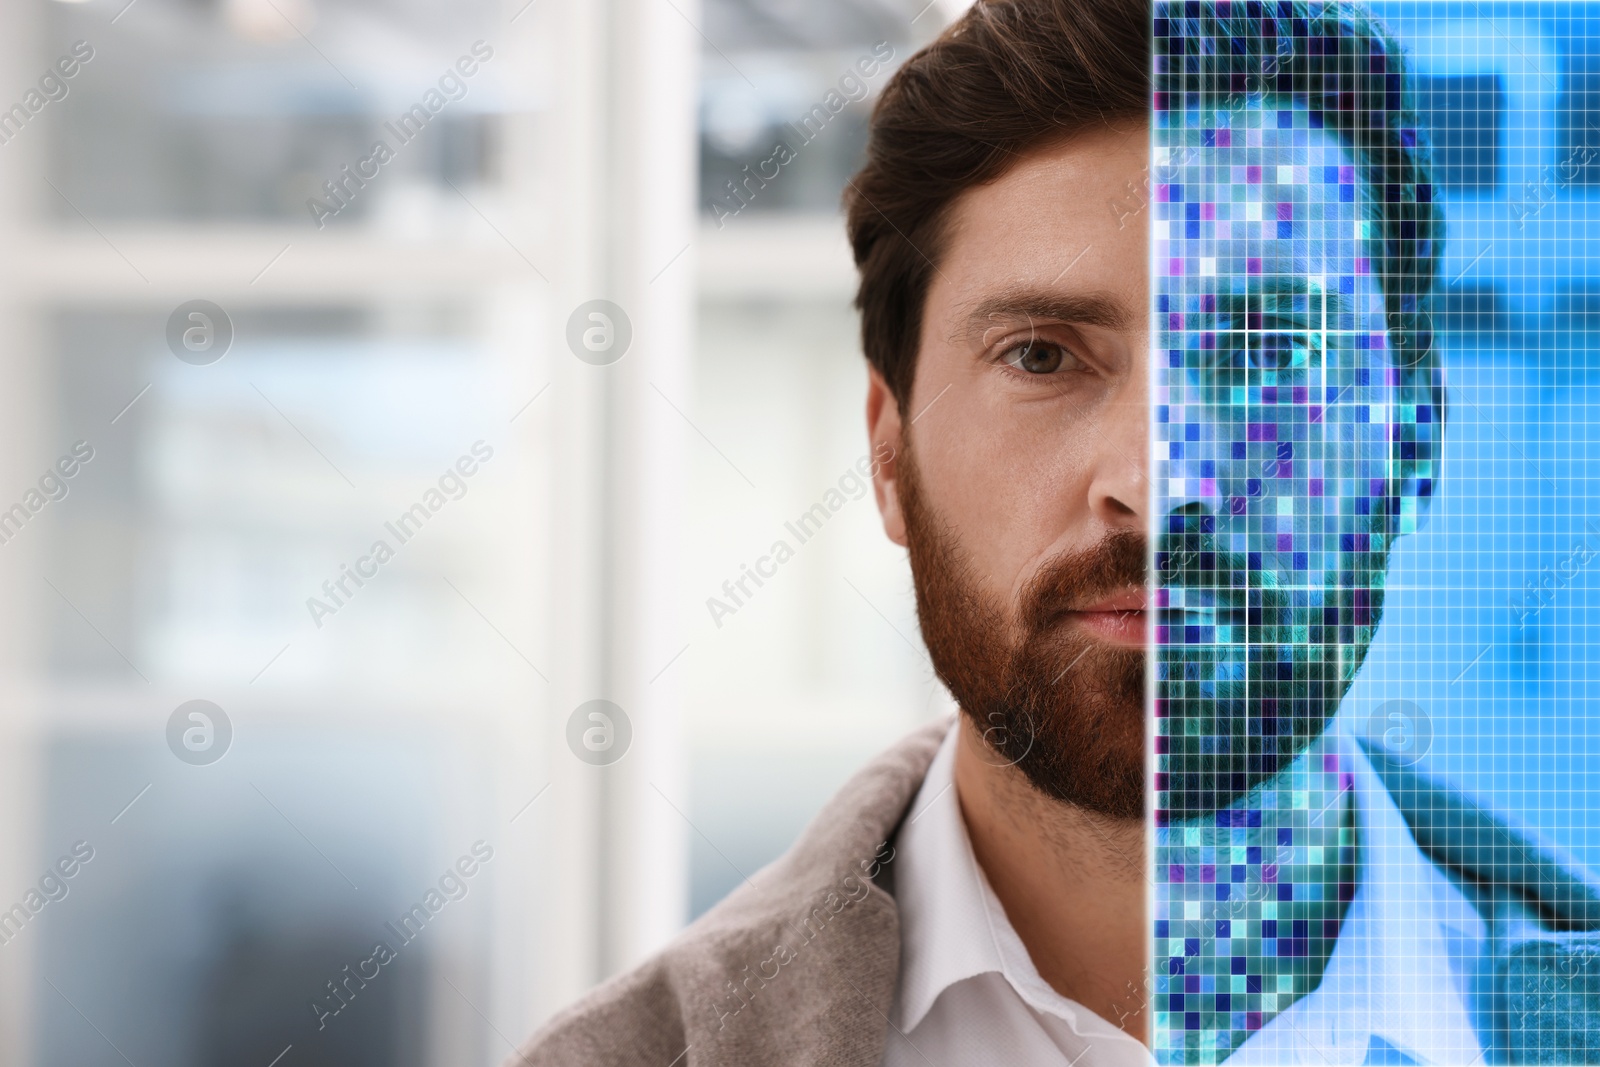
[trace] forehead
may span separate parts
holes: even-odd
[[[954,201],[946,225],[946,237],[927,296],[923,336],[948,340],[953,326],[968,324],[974,312],[1025,292],[1042,301],[1049,297],[1094,294],[1118,305],[1123,320],[1143,321],[1148,294],[1148,197],[1139,184],[1149,175],[1150,143],[1147,126],[1142,121],[1093,130],[1032,150],[994,180],[967,189]]]
[[[966,189],[953,202],[949,225],[951,250],[972,251],[971,247],[1006,231],[1008,243],[1001,254],[1060,248],[1077,239],[1075,251],[1087,241],[1105,245],[1127,245],[1136,232],[1126,216],[1120,218],[1110,197],[1130,198],[1129,187],[1148,166],[1150,149],[1146,125],[1130,123],[1086,131],[1064,140],[1041,146],[1023,155],[998,178]],[[1110,241],[1109,234],[1117,233],[1123,240]]]
[[[1155,165],[1169,244],[1166,262],[1156,264],[1159,283],[1165,293],[1208,294],[1256,290],[1271,279],[1320,280],[1325,289],[1360,299],[1376,290],[1366,237],[1372,201],[1349,150],[1303,106],[1269,100],[1231,110],[1175,114],[1155,135]]]

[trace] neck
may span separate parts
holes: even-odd
[[[1214,987],[1217,998],[1199,994],[1191,1008],[1186,987],[1184,1011],[1199,1016],[1200,1029],[1183,1032],[1174,1062],[1197,1064],[1220,1062],[1250,1034],[1231,1025],[1237,1015],[1260,1017],[1259,1027],[1317,986],[1327,965],[1356,879],[1356,831],[1350,779],[1330,735],[1323,735],[1279,774],[1226,811],[1203,820],[1176,824],[1157,830],[1154,853],[1157,870],[1165,872],[1155,891],[1155,918],[1168,927],[1154,947],[1159,968]],[[1271,951],[1244,951],[1252,944],[1271,944]],[[1241,956],[1247,963],[1242,974],[1232,964]]]
[[[963,715],[954,776],[961,809],[977,860],[1041,977],[1058,993],[1090,1009],[1138,1039],[1148,1044],[1149,881],[1143,820],[1110,819],[1055,800],[1037,791],[1015,766],[1001,765],[968,716]]]

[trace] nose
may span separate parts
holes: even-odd
[[[1131,529],[1147,537],[1150,533],[1151,499],[1148,386],[1144,374],[1135,374],[1125,381],[1114,403],[1108,407],[1106,416],[1097,420],[1094,465],[1089,490],[1089,503],[1093,516],[1109,530]]]

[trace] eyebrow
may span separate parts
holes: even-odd
[[[1005,288],[982,299],[967,317],[968,336],[980,335],[992,326],[995,319],[1026,320],[1048,320],[1065,324],[1093,326],[1120,331],[1128,328],[1133,318],[1122,302],[1105,294],[1069,294],[1022,285]]]
[[[1261,302],[1263,297],[1301,297],[1309,299],[1312,295],[1308,279],[1302,276],[1279,278],[1266,278],[1257,283],[1252,283],[1247,291],[1213,294],[1220,313],[1225,305],[1229,313],[1248,312],[1261,313],[1265,310]],[[1320,294],[1325,302],[1325,310],[1330,316],[1353,311],[1353,306],[1337,288],[1324,288]],[[1308,304],[1307,313],[1312,313]]]

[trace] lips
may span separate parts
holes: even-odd
[[[1148,595],[1143,589],[1127,589],[1069,609],[1075,613],[1121,613],[1145,611],[1148,605]]]
[[[1243,589],[1225,588],[1207,588],[1172,584],[1163,588],[1158,595],[1157,621],[1164,626],[1212,626],[1245,623],[1245,598]]]
[[[1186,607],[1169,609],[1160,613],[1161,622],[1165,625],[1192,626],[1216,626],[1218,618],[1218,609],[1214,607]]]
[[[1099,638],[1119,645],[1142,648],[1148,644],[1147,616],[1148,596],[1143,589],[1125,589],[1076,606],[1062,612],[1061,617],[1064,621],[1078,626]]]

